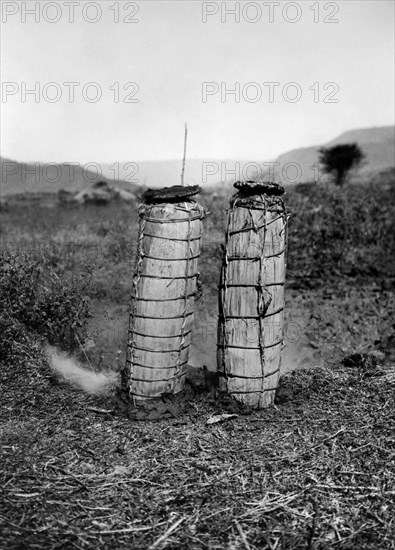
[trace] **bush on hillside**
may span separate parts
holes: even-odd
[[[339,144],[329,148],[321,148],[319,151],[319,160],[323,165],[324,172],[333,176],[336,185],[341,186],[345,183],[352,168],[355,168],[359,166],[364,158],[364,155],[357,143],[352,143],[348,144]]]

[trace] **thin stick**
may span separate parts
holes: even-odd
[[[139,532],[151,530],[155,528],[157,526],[149,526],[147,527],[133,527],[121,529],[108,530],[104,531],[87,531],[88,533],[104,535],[111,534],[119,534],[124,533]]]
[[[251,548],[248,542],[245,534],[241,526],[235,518],[234,521],[233,519],[234,522],[238,532],[243,542],[244,546],[246,550],[251,550]]]
[[[115,412],[115,409],[101,409],[93,407],[85,407],[88,408],[86,409],[99,414],[111,414]]]
[[[187,125],[185,122],[184,146],[184,149],[183,160],[181,178],[181,185],[184,186],[184,179],[185,165],[186,155],[187,137]]]
[[[162,542],[166,541],[171,534],[179,527],[181,523],[185,521],[186,517],[181,517],[181,518],[177,520],[174,524],[170,526],[170,528],[166,530],[166,532],[157,539],[149,548],[149,550],[153,550],[159,546]]]

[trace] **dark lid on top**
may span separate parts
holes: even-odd
[[[234,187],[240,192],[247,194],[258,194],[265,193],[269,195],[275,195],[279,196],[284,194],[284,188],[280,185],[276,183],[261,181],[248,181],[238,181],[234,183]]]
[[[201,188],[197,185],[193,186],[186,186],[176,185],[174,186],[155,189],[149,189],[143,193],[141,197],[144,202],[150,204],[154,203],[173,202],[177,202],[186,200],[191,197],[201,192]]]

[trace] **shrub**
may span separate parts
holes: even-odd
[[[0,317],[0,330],[1,334],[0,343],[0,361],[5,361],[16,352],[19,352],[15,348],[28,343],[28,337],[25,331],[24,326],[15,319],[7,315],[7,312],[1,312]]]
[[[288,273],[290,278],[316,277],[325,281],[326,277],[335,274],[362,275],[393,274],[392,252],[395,246],[395,223],[393,215],[395,200],[394,188],[388,189],[379,185],[373,186],[350,185],[346,188],[316,186],[312,185],[308,194],[302,195],[296,191],[290,191],[287,201],[291,215],[289,228]]]
[[[347,176],[351,169],[360,165],[364,157],[363,153],[359,146],[355,142],[350,144],[341,144],[328,148],[321,148],[319,152],[320,153],[319,160],[322,164],[325,172],[334,176],[335,185],[341,186],[345,183]]]
[[[87,323],[90,316],[90,303],[85,294],[90,281],[85,281],[83,277],[67,279],[61,279],[57,276],[50,269],[42,267],[39,263],[22,254],[2,253],[0,257],[0,308],[2,312],[0,323],[3,340],[1,348],[3,359],[11,354],[17,344],[22,342],[28,334],[32,334],[43,337],[50,343],[69,351],[74,351],[84,342],[87,336]]]

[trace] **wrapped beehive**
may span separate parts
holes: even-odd
[[[280,373],[283,342],[283,322],[287,215],[281,195],[285,192],[280,185],[261,182],[237,182],[235,186],[238,192],[232,197],[228,217],[225,246],[219,291],[219,306],[217,368],[219,376],[219,390],[228,393],[238,400],[255,408],[263,408],[273,403]]]
[[[134,401],[145,400],[167,394],[176,394],[183,390],[188,359],[194,310],[194,301],[197,290],[198,263],[204,209],[190,197],[201,191],[199,187],[175,187],[147,191],[143,196],[143,201],[139,209],[140,220],[136,263],[133,280],[132,290],[125,383],[130,396]]]

